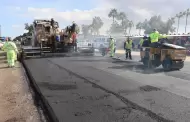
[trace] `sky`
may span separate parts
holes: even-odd
[[[187,9],[190,8],[190,1],[188,0],[129,0],[1,0],[0,8],[1,8],[0,14],[1,18],[0,20],[1,30],[1,36],[6,36],[15,37],[24,33],[25,32],[24,27],[24,23],[32,23],[34,19],[49,19],[53,17],[57,21],[59,22],[60,28],[65,28],[65,26],[70,25],[74,20],[78,25],[87,24],[91,24],[93,16],[100,16],[105,24],[100,31],[101,33],[105,33],[109,28],[113,19],[108,18],[108,14],[111,8],[115,8],[119,11],[123,11],[126,12],[129,19],[134,21],[135,24],[140,21],[142,21],[147,18],[148,19],[154,15],[161,15],[163,19],[167,20],[166,19],[174,16],[178,13]],[[181,18],[179,32],[183,33],[185,24],[185,18]],[[138,34],[134,27],[132,31],[133,34]],[[190,26],[186,29],[190,32]],[[190,17],[188,23],[190,24]],[[175,26],[178,24],[176,22]]]

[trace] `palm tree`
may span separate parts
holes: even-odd
[[[33,29],[33,25],[31,23],[30,25],[27,23],[25,23],[25,30],[28,30],[28,33],[32,33]]]
[[[122,26],[124,30],[124,34],[126,35],[127,34],[127,30],[129,26],[129,21],[130,20],[126,19],[122,22],[124,23],[122,25],[124,26]]]
[[[139,36],[141,34],[141,30],[143,26],[143,23],[139,22],[138,24],[137,22],[136,29],[139,29]]]
[[[181,12],[180,13],[176,15],[176,17],[178,20],[177,32],[178,34],[180,20],[184,15],[184,14],[185,13]]]
[[[119,21],[120,19],[121,21],[121,25],[123,26],[125,18],[126,20],[127,18],[127,17],[125,13],[124,12],[120,12],[117,17]]]
[[[186,34],[187,23],[188,17],[190,14],[190,9],[187,9],[184,13],[186,16],[186,21],[185,28],[185,32]]]
[[[134,26],[134,25],[133,21],[129,21],[128,25],[129,27],[129,35],[131,31],[132,26],[133,28]]]
[[[171,18],[169,18],[166,23],[165,29],[167,34],[170,32],[175,32],[175,27],[174,29],[173,25],[175,22],[175,18],[173,17]]]
[[[94,29],[92,25],[89,25],[88,30],[91,35],[93,35],[94,31]]]
[[[99,31],[100,29],[103,25],[104,24],[101,18],[99,17],[94,17],[92,23],[92,27],[93,29],[96,33],[96,35],[99,35]]]
[[[82,32],[84,36],[85,39],[87,37],[89,33],[89,28],[90,30],[89,26],[90,27],[89,25],[84,25],[83,23],[82,28]]]
[[[110,14],[109,12],[108,17],[111,18],[112,16],[113,20],[113,24],[115,22],[115,18],[116,18],[118,14],[117,9],[111,9]]]

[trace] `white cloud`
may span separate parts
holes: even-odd
[[[136,23],[140,21],[142,21],[147,18],[148,19],[153,15],[162,15],[164,20],[175,15],[176,13],[181,11],[188,7],[188,1],[186,0],[158,0],[160,1],[145,0],[141,1],[137,0],[116,0],[118,1],[112,0],[97,0],[96,5],[97,3],[97,7],[87,10],[82,10],[76,9],[63,11],[59,11],[55,8],[41,8],[29,7],[27,8],[27,12],[22,13],[22,17],[26,18],[35,19],[47,19],[54,18],[58,21],[62,28],[68,25],[73,21],[74,21],[80,25],[83,24],[89,24],[92,22],[92,18],[95,16],[100,16],[105,24],[101,30],[102,33],[105,33],[109,28],[112,22],[112,19],[108,18],[108,14],[111,8],[115,8],[119,11],[123,11],[127,13],[129,19],[134,21],[134,23]],[[136,33],[135,27],[131,32]],[[184,20],[181,20],[181,23],[184,23]],[[15,8],[19,9],[21,8],[17,7]]]
[[[27,17],[35,19],[46,19],[55,18],[62,26],[62,28],[73,22],[71,21],[75,21],[75,22],[80,25],[85,24],[91,24],[92,20],[92,18],[95,16],[100,16],[104,23],[104,27],[102,27],[101,31],[102,33],[107,31],[107,30],[111,24],[111,19],[108,18],[108,12],[109,12],[111,8],[107,7],[99,7],[87,10],[83,10],[75,9],[71,11],[59,11],[54,8],[40,8],[28,7],[27,12],[28,13],[25,13],[24,17]]]

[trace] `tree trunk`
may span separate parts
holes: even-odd
[[[178,34],[179,26],[180,18],[178,18],[178,22],[177,31]]]
[[[113,17],[113,24],[114,22],[114,15]]]
[[[129,33],[130,35],[131,28],[129,28]]]
[[[188,13],[186,16],[186,21],[185,28],[185,32],[186,34],[187,23],[188,17]]]

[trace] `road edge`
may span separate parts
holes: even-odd
[[[42,112],[43,110],[44,115],[47,120],[47,121],[52,122],[59,122],[57,117],[54,112],[52,108],[49,104],[45,97],[43,95],[40,89],[36,83],[36,82],[31,73],[29,69],[25,63],[25,61],[22,61],[21,64],[22,64],[25,71],[26,75],[28,78],[30,87],[31,87],[34,92],[34,95],[35,101],[40,101],[37,103],[41,102]]]

